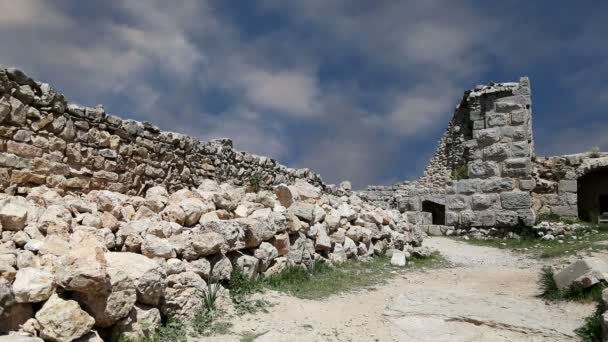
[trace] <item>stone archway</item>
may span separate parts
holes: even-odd
[[[608,158],[601,158],[593,161],[581,166],[577,171],[578,176],[577,193],[578,216],[581,220],[589,222],[597,222],[599,214],[608,213]]]

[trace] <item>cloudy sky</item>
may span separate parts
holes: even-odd
[[[370,184],[388,184],[420,175],[464,90],[489,81],[515,81],[524,74],[531,78],[537,153],[547,155],[585,151],[596,145],[608,151],[608,1],[556,2],[517,0],[495,2],[456,0],[395,1],[391,0],[267,0],[247,1],[225,0],[118,0],[97,2],[74,0],[0,0],[0,65],[19,67],[35,78],[52,84],[72,101],[87,105],[104,104],[106,111],[124,117],[150,121],[165,129],[194,135],[204,139],[227,137],[233,139],[238,149],[271,156],[291,167],[308,167],[320,173],[328,183],[351,179],[357,188]]]

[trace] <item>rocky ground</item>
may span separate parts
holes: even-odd
[[[507,251],[489,247],[474,246],[446,238],[429,238],[423,244],[438,249],[453,266],[442,268],[403,272],[386,284],[369,289],[332,297],[321,301],[304,300],[276,293],[267,293],[263,296],[275,304],[268,312],[245,316],[234,322],[233,334],[213,337],[210,341],[240,341],[245,336],[257,336],[255,342],[278,341],[451,341],[577,341],[574,331],[594,309],[593,304],[584,304],[572,302],[548,303],[537,297],[540,292],[537,282],[543,263],[522,254],[513,254]]]

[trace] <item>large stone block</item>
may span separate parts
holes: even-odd
[[[577,188],[577,180],[575,179],[573,180],[562,180],[559,182],[558,189],[560,193],[567,192],[575,193],[578,189]]]
[[[456,182],[456,193],[459,194],[471,194],[481,191],[479,190],[480,186],[480,180],[478,179],[463,179],[465,180],[460,180]]]
[[[482,227],[492,227],[496,226],[496,212],[493,210],[487,210],[479,212],[479,220],[481,224]]]
[[[498,194],[476,194],[471,197],[471,206],[473,210],[483,210],[498,206]]]
[[[445,220],[445,224],[448,226],[457,226],[459,223],[459,216],[457,212],[451,211],[446,211]]]
[[[476,227],[481,226],[481,222],[479,218],[478,213],[471,210],[463,210],[460,214],[460,226],[463,227]]]
[[[449,195],[447,196],[446,197],[446,205],[447,209],[452,210],[461,210],[469,208],[469,197],[462,195]]]
[[[562,217],[577,217],[578,215],[578,209],[576,205],[561,205],[557,206],[552,206],[551,209],[551,213],[555,214]]]
[[[488,127],[498,127],[507,126],[509,123],[509,116],[508,114],[496,113],[487,113],[486,116],[486,123]]]
[[[513,142],[511,145],[512,156],[516,158],[520,158],[525,157],[529,158],[531,152],[529,143],[526,141],[521,141],[519,142]]]
[[[520,110],[522,109],[522,105],[518,103],[510,102],[498,101],[496,102],[495,103],[495,111],[498,113],[507,113],[515,111]]]
[[[517,226],[519,222],[518,220],[518,216],[517,212],[513,211],[509,211],[501,210],[500,211],[496,211],[496,226],[499,227],[512,227]]]
[[[473,138],[477,141],[479,145],[483,146],[487,146],[497,142],[500,140],[500,131],[495,128],[486,128],[488,129],[478,130],[473,132]]]
[[[504,209],[510,210],[523,209],[529,209],[532,205],[532,199],[531,195],[527,192],[502,192],[500,196],[502,207]]]
[[[517,211],[518,217],[519,222],[523,225],[527,227],[530,227],[534,225],[536,221],[536,217],[535,212],[531,209],[522,209]]]
[[[566,289],[573,285],[580,286],[584,288],[592,286],[601,281],[606,281],[608,276],[608,264],[605,260],[595,257],[590,257],[575,262],[564,269],[560,272],[554,275],[554,279],[557,286],[561,289]]]
[[[487,193],[496,193],[506,191],[510,191],[514,189],[514,180],[510,178],[492,177],[494,178],[486,179],[481,181],[481,188],[482,192]]]
[[[497,143],[499,144],[494,144],[487,147],[483,149],[483,156],[484,160],[502,161],[510,157],[512,153],[509,144],[505,143]]]
[[[474,178],[480,178],[484,179],[499,175],[499,171],[498,164],[494,162],[490,161],[474,161],[468,165],[469,170],[469,177]]]
[[[529,116],[527,111],[525,110],[518,110],[511,113],[511,124],[515,126],[520,125],[526,124]]]

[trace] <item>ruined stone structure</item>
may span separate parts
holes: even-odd
[[[440,141],[436,153],[420,179],[391,186],[371,186],[361,193],[369,201],[385,208],[396,208],[412,217],[412,221],[423,225],[430,234],[492,233],[532,226],[538,217],[578,217],[584,220],[596,221],[599,214],[608,211],[608,155],[598,152],[556,157],[537,157],[535,153],[532,124],[530,81],[524,77],[517,83],[493,83],[465,92],[446,131]]]
[[[198,186],[205,177],[239,185],[246,184],[255,175],[265,184],[293,183],[297,178],[325,188],[320,176],[306,169],[291,169],[279,164],[271,158],[258,156],[233,149],[231,141],[227,139],[204,142],[192,137],[172,132],[164,132],[150,123],[123,119],[106,113],[101,106],[92,108],[69,104],[64,96],[45,83],[36,82],[17,69],[0,69],[0,191],[12,186],[24,193],[33,186],[45,184],[53,187],[82,192],[98,189],[103,189],[132,194],[144,194],[145,190],[155,185],[162,185],[171,190]]]

